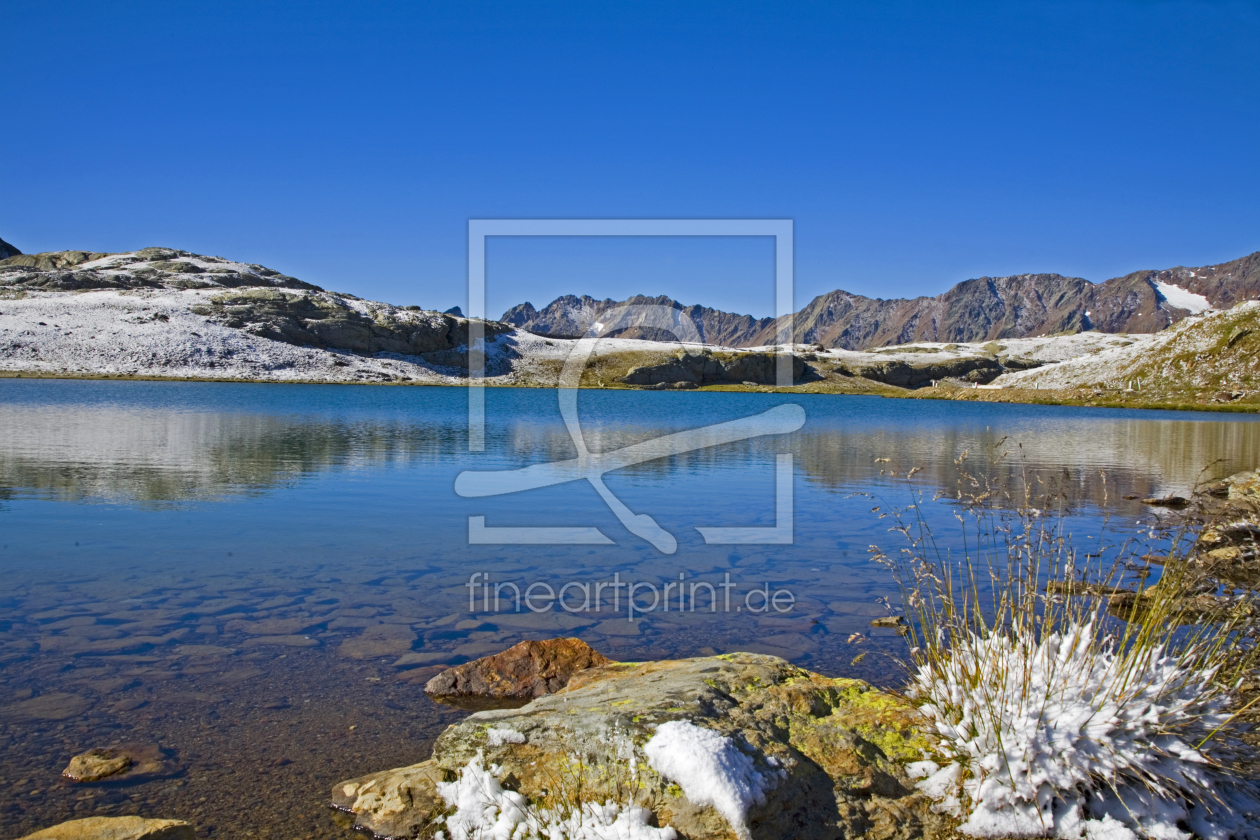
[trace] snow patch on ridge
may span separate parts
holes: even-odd
[[[1188,311],[1195,315],[1213,309],[1207,298],[1202,295],[1191,292],[1178,286],[1160,281],[1153,281],[1153,285],[1161,299],[1172,307]]]

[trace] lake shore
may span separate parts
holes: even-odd
[[[875,396],[885,398],[998,403],[1091,408],[1113,408],[1245,414],[1260,413],[1260,394],[1251,394],[1235,401],[1221,402],[1213,400],[1217,392],[1209,390],[1191,390],[1153,395],[1136,391],[1085,388],[1039,389],[947,387],[904,389],[860,378],[835,377],[821,381],[781,388],[763,385],[723,384],[703,386],[690,390],[703,393],[760,393]],[[361,382],[330,379],[293,379],[167,376],[130,374],[27,371],[0,371],[0,379],[21,379],[230,383],[235,384],[333,385],[361,385],[407,387],[467,387],[464,382],[388,381]],[[499,383],[487,378],[485,385],[490,388],[549,389],[557,386],[546,383]],[[634,386],[619,384],[591,385],[583,383],[582,390],[644,390]]]

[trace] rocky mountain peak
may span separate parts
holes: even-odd
[[[2,239],[0,239],[0,259],[6,259],[10,257],[22,255],[22,252],[14,246]]]

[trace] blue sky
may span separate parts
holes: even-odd
[[[7,116],[0,137],[0,236],[28,252],[77,248],[115,252],[159,244],[265,264],[319,284],[367,297],[440,308],[463,303],[468,217],[790,217],[796,221],[797,304],[836,287],[876,297],[934,294],[967,277],[1050,270],[1099,281],[1137,269],[1215,263],[1260,250],[1260,9],[1256,2],[751,3],[237,2],[3,0],[0,92]],[[540,306],[565,291],[615,297],[642,291],[764,316],[771,311],[769,246],[764,242],[500,242],[491,246],[490,310],[526,299]]]

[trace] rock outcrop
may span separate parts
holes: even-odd
[[[760,385],[775,385],[777,381],[777,356],[771,353],[703,351],[682,351],[673,359],[662,364],[634,367],[621,379],[622,383],[651,387],[686,385],[697,387],[701,385],[731,383],[748,383]],[[793,383],[817,375],[801,357],[793,355],[791,359]]]
[[[481,711],[448,728],[438,739],[429,761],[349,780],[333,787],[332,805],[353,815],[356,825],[381,837],[415,837],[454,811],[439,786],[458,778],[471,765],[493,767],[502,786],[524,797],[529,807],[562,811],[580,802],[648,808],[656,825],[670,827],[689,840],[755,838],[906,840],[936,833],[947,827],[905,775],[904,763],[921,759],[928,745],[917,712],[906,702],[857,680],[826,678],[774,657],[752,654],[731,655],[649,663],[610,663],[572,673],[565,687],[518,707]],[[660,761],[664,724],[702,733],[740,766],[743,780],[764,794],[745,798],[743,810],[708,796],[692,773],[714,768],[713,756],[685,745],[672,763]]]
[[[0,260],[0,285],[50,291],[70,291],[90,289],[197,288],[231,288],[255,286],[315,290],[320,288],[259,265],[239,263],[216,257],[207,257],[176,249],[154,247],[121,254],[68,251],[12,256]]]
[[[1260,586],[1260,469],[1238,473],[1209,485],[1196,501],[1210,521],[1200,530],[1192,549],[1192,565],[1211,579],[1223,581],[1234,586],[1251,589]]]
[[[117,817],[93,817],[69,821],[25,836],[22,840],[195,840],[196,836],[192,826],[185,821],[160,819],[147,819],[136,816]]]
[[[0,238],[0,260],[6,259],[10,257],[22,255],[22,252],[14,246]]]
[[[948,361],[914,362],[895,360],[846,363],[838,366],[844,373],[903,388],[919,388],[941,380],[952,379],[979,384],[987,384],[1002,374],[1006,370],[997,360],[980,357],[964,357]]]
[[[241,329],[258,336],[295,345],[339,349],[361,354],[394,353],[420,356],[433,364],[466,368],[468,364],[469,321],[447,314],[398,308],[381,304],[370,304],[352,296],[329,293],[300,293],[269,289],[248,289],[215,296],[208,305],[194,306],[192,311],[227,326]],[[485,323],[487,339],[511,330],[503,324]]]

